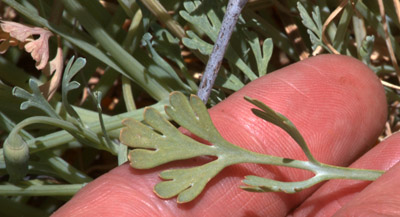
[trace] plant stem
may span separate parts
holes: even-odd
[[[228,43],[241,11],[247,2],[247,0],[230,0],[227,7],[226,12],[223,19],[219,33],[208,62],[206,66],[205,71],[202,78],[199,89],[197,94],[206,105],[210,94],[219,70],[227,47]]]
[[[26,141],[29,147],[30,153],[33,153],[58,146],[75,140],[75,138],[66,131],[62,130],[51,134],[27,141]],[[140,121],[143,120],[143,109],[139,109],[132,112],[128,112],[110,117],[104,118],[104,122],[107,123],[105,127],[108,132],[119,129],[123,127],[122,120],[126,118],[133,118]],[[93,133],[97,134],[102,132],[101,127],[97,119],[96,121],[93,122],[86,125]],[[164,107],[167,103],[167,101],[160,101],[160,102],[151,106],[164,114]]]
[[[162,23],[177,37],[181,39],[186,36],[183,28],[170,16],[166,10],[160,3],[158,0],[141,0],[141,1],[152,13],[152,14],[156,16],[158,20]]]
[[[85,13],[85,10],[79,2],[75,0],[61,0],[66,8],[73,16],[77,17],[80,22],[85,28],[99,43],[114,58],[124,70],[128,75],[131,78],[141,86],[148,93],[157,100],[160,100],[168,97],[169,93],[169,90],[163,87],[160,83],[150,76],[145,67],[128,53],[114,40],[108,34],[93,17]]]
[[[123,76],[122,79],[122,85],[123,97],[125,102],[125,106],[128,112],[136,110],[136,107],[133,95],[132,93],[131,82],[127,77]]]
[[[131,82],[129,79],[124,76],[122,78],[122,86],[123,96],[125,103],[126,108],[128,112],[130,112],[136,110],[136,107],[133,95],[132,93]],[[128,161],[128,156],[127,158],[128,151],[128,147],[125,145],[120,144],[118,148],[118,165],[121,165],[127,161]]]
[[[50,166],[55,172],[56,170],[56,176],[60,177],[66,181],[70,183],[78,184],[79,183],[86,183],[92,181],[92,178],[77,169],[61,158],[51,153],[47,152],[39,152],[41,153],[37,153],[42,160],[46,163],[46,166]],[[29,169],[29,174],[31,171],[31,169]]]
[[[82,135],[84,139],[85,138],[89,140],[88,144],[92,145],[95,148],[99,149],[104,149],[111,152],[114,150],[108,150],[105,146],[104,148],[103,142],[98,138],[97,134],[89,130],[83,129],[84,128],[79,128],[69,122],[54,118],[52,118],[41,116],[35,116],[26,119],[16,125],[14,129],[11,132],[9,136],[10,137],[14,134],[18,133],[20,130],[29,125],[34,124],[40,123],[41,124],[46,124],[54,126],[59,127],[74,135]],[[100,126],[100,130],[101,132],[101,128]]]
[[[67,184],[59,185],[61,184],[47,185],[21,185],[7,184],[4,184],[0,185],[0,195],[9,196],[20,196],[18,195],[25,196],[72,196],[84,186],[86,184]]]
[[[335,166],[330,165],[321,163],[317,164],[309,161],[303,161],[299,160],[291,159],[268,155],[261,154],[242,149],[243,153],[240,158],[237,158],[233,164],[240,163],[252,163],[273,165],[282,166],[300,169],[308,170],[312,172],[318,176],[319,181],[324,181],[330,179],[345,179],[368,180],[375,180],[386,171],[378,170],[371,170],[351,168]]]

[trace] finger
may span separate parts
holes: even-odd
[[[316,158],[326,163],[341,165],[347,165],[368,147],[374,143],[383,126],[386,115],[386,102],[383,90],[378,79],[366,66],[352,58],[332,55],[322,55],[291,65],[252,82],[210,110],[213,121],[223,136],[231,142],[257,152],[299,159],[307,159],[293,140],[280,129],[254,116],[249,109],[253,107],[242,99],[244,95],[260,100],[286,116],[296,125],[304,136]],[[126,166],[119,167],[91,183],[81,191],[69,202],[56,213],[59,216],[89,216],[99,212],[104,216],[113,215],[117,212],[131,216],[156,215],[187,216],[185,215],[210,216],[239,215],[283,216],[305,199],[313,190],[308,190],[292,195],[280,193],[271,193],[259,194],[246,192],[238,188],[244,175],[256,175],[286,181],[293,181],[310,177],[311,173],[302,171],[277,167],[244,164],[232,166],[226,169],[209,183],[203,194],[191,203],[179,205],[173,200],[160,200],[152,192],[152,187],[161,180],[157,177],[158,170],[141,171],[130,169]]]
[[[362,201],[366,203],[358,208],[364,207],[366,211],[377,208],[382,208],[386,205],[385,202],[388,202],[388,206],[381,211],[393,210],[390,204],[397,205],[397,211],[400,210],[400,202],[399,191],[396,191],[400,186],[395,189],[391,189],[391,193],[380,197],[376,197],[390,189],[383,186],[385,182],[379,181],[385,177],[383,177],[378,179],[380,184],[372,189],[377,190],[381,188],[382,191],[378,192],[370,198],[373,201],[378,198],[383,200],[385,198],[390,200],[381,201],[379,206],[373,206],[365,201],[358,199],[365,194],[363,190],[365,188],[370,189],[369,185],[373,185],[376,186],[377,184],[365,181],[347,180],[333,180],[328,182],[322,186],[298,208],[289,216],[315,216],[332,216],[340,209],[344,206],[347,207],[346,210],[351,211],[350,207],[352,207],[356,210],[356,205],[350,205],[355,201]],[[376,146],[349,167],[357,168],[383,170],[387,170],[397,163],[400,159],[400,146],[397,145],[400,143],[400,133],[396,133]],[[365,216],[360,212],[356,215],[345,215],[348,216]],[[392,184],[398,184],[398,179]],[[394,192],[396,196],[392,197]],[[349,205],[345,204],[350,203]]]
[[[371,184],[364,190],[356,196],[347,204],[334,215],[337,216],[399,216],[400,214],[400,163],[395,164],[388,172],[384,174],[377,180]]]

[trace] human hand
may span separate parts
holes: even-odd
[[[282,181],[299,181],[311,177],[311,172],[290,168],[250,164],[235,165],[225,169],[209,183],[202,194],[192,202],[185,204],[177,204],[175,199],[162,200],[153,193],[152,187],[159,181],[158,173],[167,168],[197,165],[203,159],[194,159],[176,162],[149,170],[134,170],[127,164],[118,167],[87,185],[73,198],[56,212],[53,216],[288,216],[330,216],[335,213],[339,215],[392,214],[399,214],[400,206],[400,164],[394,165],[400,160],[400,146],[394,144],[400,141],[400,134],[396,134],[378,145],[356,161],[355,160],[376,143],[376,139],[382,130],[387,115],[385,95],[378,79],[366,66],[353,58],[334,55],[320,55],[292,65],[254,81],[209,111],[214,123],[222,136],[232,143],[256,152],[296,159],[306,160],[305,156],[298,145],[282,130],[253,115],[249,109],[253,107],[243,99],[245,95],[259,100],[289,118],[299,130],[307,142],[313,155],[321,162],[335,165],[346,166],[354,162],[350,167],[371,169],[390,170],[375,182],[348,180],[333,180],[295,194],[275,193],[252,193],[241,190],[238,186],[245,175],[256,175]]]

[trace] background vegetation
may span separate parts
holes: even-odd
[[[201,1],[183,0],[111,0],[107,1],[67,0],[44,1],[40,0],[1,0],[0,5],[1,26],[0,35],[0,127],[0,143],[3,147],[0,153],[0,216],[46,216],[53,212],[85,184],[120,164],[126,161],[126,148],[119,145],[118,137],[122,119],[129,117],[142,120],[142,108],[149,105],[162,112],[171,91],[180,91],[187,95],[197,92],[202,73],[219,30],[227,1],[205,0]],[[368,1],[354,0],[332,1],[327,0],[303,1],[249,0],[240,17],[207,106],[213,106],[251,81],[270,72],[313,55],[324,53],[334,53],[352,56],[364,62],[378,75],[385,87],[389,106],[389,114],[385,130],[380,140],[398,130],[400,70],[397,61],[399,55],[400,6],[398,1]]]

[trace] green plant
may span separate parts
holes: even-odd
[[[3,18],[12,22],[2,22],[0,36],[0,142],[4,145],[0,152],[0,201],[0,215],[7,215],[8,205],[13,204],[22,209],[15,209],[16,215],[27,213],[37,216],[48,215],[88,182],[127,160],[127,147],[118,143],[119,131],[123,127],[122,120],[128,117],[142,122],[143,106],[150,106],[164,115],[163,107],[167,105],[170,92],[179,91],[186,95],[194,94],[201,90],[199,72],[202,72],[216,42],[226,9],[227,1],[199,0],[145,0],[93,1],[69,0],[39,1],[29,0],[2,0],[0,4],[0,11]],[[392,1],[384,1],[388,19],[384,22],[375,1],[353,1],[353,5],[344,0],[339,6],[324,0],[314,2],[291,0],[283,2],[254,0],[247,3],[238,19],[220,69],[215,80],[207,106],[212,107],[249,82],[287,64],[295,62],[313,53],[334,52],[352,56],[365,62],[381,79],[386,86],[387,96],[390,103],[398,101],[398,84],[393,73],[396,69],[386,55],[387,46],[382,46],[382,41],[391,41],[394,55],[399,56],[400,50],[395,42],[400,26]],[[267,190],[265,186],[277,185],[286,190],[286,185],[249,177],[247,190]],[[398,107],[390,105],[391,117],[383,137],[396,130],[399,118]],[[30,205],[30,200],[36,200],[39,195],[43,210]],[[227,144],[226,151],[230,148],[244,153],[248,152]],[[18,38],[16,30],[22,30],[28,34]],[[198,144],[199,149],[208,151],[209,147]],[[293,32],[288,31],[287,26],[298,27]],[[320,165],[316,160],[308,159],[316,165]],[[335,13],[338,7],[343,13]],[[25,53],[32,55],[32,61]],[[310,183],[322,180],[312,179]],[[333,21],[331,15],[338,16]],[[305,143],[300,142],[304,149]]]
[[[129,152],[130,163],[133,168],[142,169],[149,169],[172,161],[192,158],[202,156],[215,156],[217,159],[203,165],[191,168],[166,170],[160,173],[160,177],[165,180],[157,184],[154,188],[155,193],[162,198],[170,198],[178,195],[177,202],[182,203],[189,202],[198,196],[209,181],[223,169],[228,166],[241,163],[253,163],[277,165],[309,170],[316,174],[312,178],[297,182],[283,182],[250,175],[245,177],[244,184],[241,188],[248,191],[259,192],[278,192],[295,193],[321,182],[331,179],[347,179],[374,180],[380,176],[384,171],[365,170],[339,167],[324,164],[315,159],[311,153],[304,139],[291,121],[281,114],[276,112],[258,100],[247,97],[245,99],[260,109],[252,109],[253,114],[276,125],[286,131],[299,145],[307,157],[309,161],[302,161],[251,152],[228,142],[218,133],[209,116],[206,108],[199,97],[192,95],[189,102],[181,92],[173,92],[170,96],[170,106],[165,107],[166,114],[175,122],[195,135],[210,143],[211,145],[203,144],[182,133],[156,110],[151,108],[146,109],[144,113],[144,124],[133,119],[127,119],[123,122],[127,127],[122,130],[120,139],[122,143],[134,149]]]

